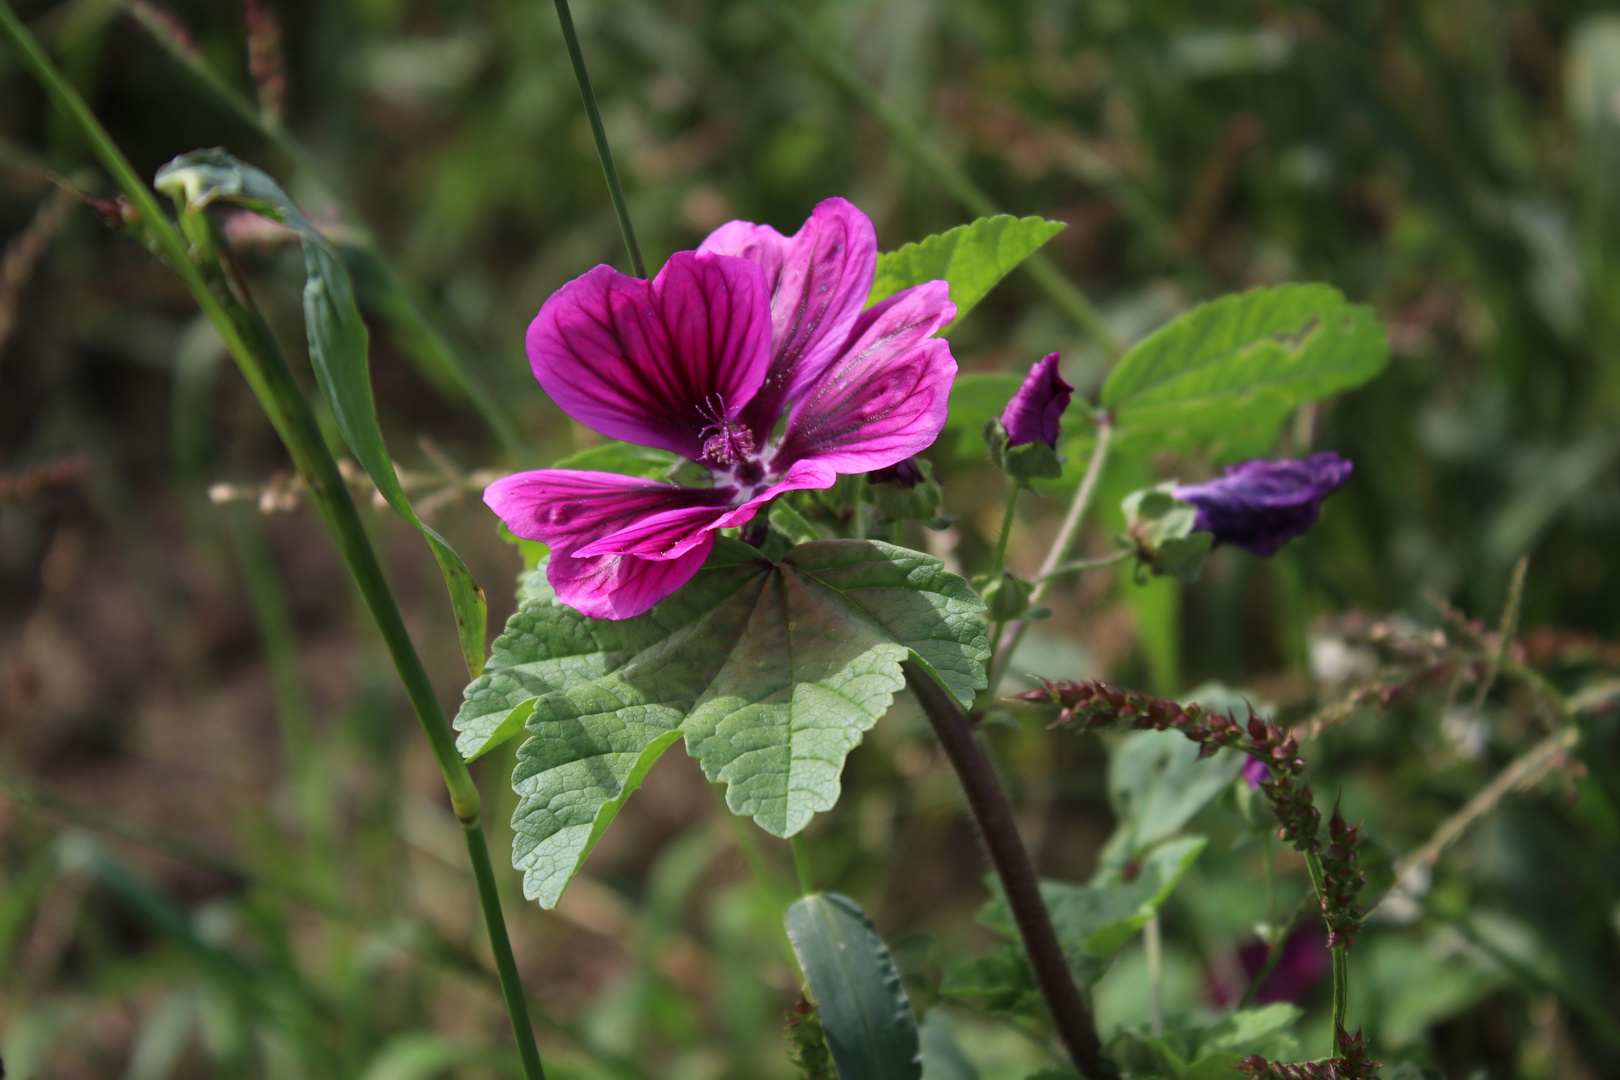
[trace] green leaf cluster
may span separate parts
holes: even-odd
[[[754,548],[723,538],[692,582],[642,616],[622,621],[592,620],[557,602],[538,571],[524,583],[522,603],[495,644],[484,674],[469,685],[456,723],[462,755],[470,759],[523,731],[513,783],[521,799],[514,815],[514,865],[523,870],[526,895],[552,906],[613,817],[666,748],[681,739],[711,781],[726,783],[728,806],[777,836],[790,836],[836,801],[844,758],[905,687],[901,662],[914,659],[967,708],[986,681],[983,666],[989,655],[982,603],[965,582],[927,555],[875,541],[828,540],[799,544],[774,563]]]
[[[1121,1033],[1109,1043],[1109,1054],[1121,1065],[1127,1076],[1168,1080],[1219,1080],[1236,1075],[1233,1067],[1248,1055],[1257,1054],[1276,1060],[1290,1060],[1299,1054],[1299,1044],[1289,1031],[1302,1015],[1302,1010],[1290,1004],[1280,1003],[1256,1009],[1236,1011],[1212,1023],[1184,1016],[1167,1018],[1166,1031],[1156,1036],[1140,1029]]]

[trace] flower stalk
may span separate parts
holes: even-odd
[[[952,698],[921,668],[906,662],[907,681],[934,730],[963,787],[970,808],[998,876],[1038,984],[1058,1034],[1076,1068],[1086,1080],[1110,1080],[1118,1074],[1103,1053],[1094,1018],[1073,979],[1039,887],[1031,860],[1018,834],[1010,806],[988,759],[976,742],[969,719]]]
[[[67,82],[5,0],[0,0],[0,31],[56,104],[78,127],[134,207],[133,229],[179,274],[226,345],[287,448],[381,634],[438,763],[467,846],[504,997],[527,1078],[542,1080],[544,1075],[505,925],[480,819],[480,793],[455,747],[455,740],[337,464],[323,440],[313,414],[264,319],[232,291],[233,281],[220,261],[193,258],[224,249],[215,227],[206,214],[189,215],[184,238],[75,89]]]

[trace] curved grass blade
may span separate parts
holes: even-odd
[[[377,420],[368,361],[368,332],[357,308],[348,272],[337,249],[314,227],[270,176],[219,149],[195,151],[176,158],[158,172],[155,185],[171,197],[184,197],[187,209],[194,212],[216,203],[239,206],[279,222],[297,233],[302,241],[307,277],[303,298],[310,353],[318,381],[347,444],[388,504],[425,537],[449,589],[463,653],[470,673],[476,677],[482,669],[487,615],[485,597],[460,557],[438,533],[419,519],[401,488]]]

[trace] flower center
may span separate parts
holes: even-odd
[[[756,451],[753,435],[746,427],[726,417],[723,399],[717,394],[712,394],[699,409],[701,417],[709,423],[698,433],[703,440],[702,456],[704,460],[719,466],[730,467],[751,459]]]

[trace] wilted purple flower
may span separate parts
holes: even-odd
[[[603,472],[542,470],[508,476],[487,488],[484,499],[516,535],[550,545],[547,577],[560,599],[591,617],[621,619],[643,613],[694,576],[712,547],[717,529],[748,524],[760,508],[785,491],[831,487],[838,474],[871,472],[903,461],[932,443],[944,424],[949,388],[957,368],[945,341],[933,337],[956,313],[943,280],[911,287],[863,311],[875,273],[876,236],[869,218],[844,199],[829,199],[789,238],[766,226],[735,220],[712,233],[696,251],[676,253],[650,283],[600,265],[549,297],[528,330],[527,349],[537,381],[566,414],[606,436],[674,452],[708,468],[713,486],[689,487]]]
[[[1352,463],[1329,451],[1298,459],[1275,461],[1254,460],[1227,467],[1222,477],[1205,483],[1174,488],[1173,496],[1198,508],[1194,530],[1214,533],[1216,543],[1230,543],[1262,556],[1272,555],[1283,543],[1309,530],[1316,523],[1322,501],[1351,477]]]
[[[1073,389],[1060,375],[1058,369],[1059,353],[1051,353],[1037,361],[1002,413],[1000,419],[1007,434],[1007,446],[1018,446],[1041,441],[1055,449],[1060,435],[1060,419],[1070,402]]]
[[[1251,790],[1258,790],[1262,782],[1272,779],[1272,773],[1265,763],[1257,757],[1247,756],[1242,766],[1241,774]]]

